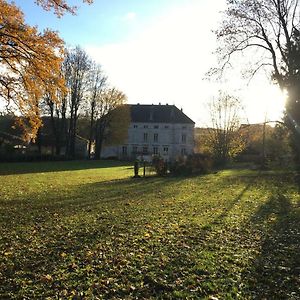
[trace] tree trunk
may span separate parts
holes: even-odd
[[[94,112],[95,108],[95,104],[94,100],[91,104],[91,111],[90,128],[89,140],[88,151],[88,158],[91,159],[91,149],[93,137],[94,121]]]
[[[101,157],[102,146],[104,137],[104,126],[100,120],[97,120],[95,138],[96,143],[95,144],[95,155],[94,159],[99,160]]]
[[[36,141],[38,149],[38,153],[41,157],[42,153],[42,141],[41,134],[41,130],[39,127],[37,134]]]
[[[61,115],[61,119],[59,133],[61,137],[62,143],[65,147],[65,153],[63,154],[67,155],[66,150],[67,136],[67,132],[66,115],[66,99],[64,99],[63,103],[62,101]]]

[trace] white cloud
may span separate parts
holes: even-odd
[[[121,18],[123,19],[121,20],[126,21],[131,21],[135,19],[137,15],[136,14],[135,12],[129,12]]]
[[[148,28],[137,37],[126,42],[101,46],[101,47],[90,46],[86,48],[90,55],[97,61],[102,64],[108,75],[111,82],[126,93],[130,103],[173,103],[180,107],[196,121],[201,114],[201,100],[207,101],[207,91],[209,94],[209,84],[201,82],[205,73],[213,63],[210,53],[214,50],[214,36],[211,30],[211,25],[216,23],[216,11],[211,5],[198,4],[188,5],[175,9],[168,14],[160,17]],[[205,14],[203,10],[208,10]]]
[[[215,0],[212,5],[207,1],[190,1],[188,5],[182,6],[172,10],[167,14],[156,18],[151,25],[138,36],[125,42],[100,46],[89,46],[85,48],[95,60],[102,64],[106,71],[111,83],[126,93],[129,103],[163,103],[176,104],[199,125],[207,124],[208,120],[203,108],[203,104],[208,102],[211,97],[217,93],[216,85],[203,80],[205,74],[216,62],[213,52],[216,46],[215,39],[212,29],[217,28],[219,19],[218,13],[222,6],[224,0]],[[135,17],[134,13],[131,18]]]

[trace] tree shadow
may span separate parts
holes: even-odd
[[[67,193],[58,194],[52,190],[43,201],[34,200],[38,195],[28,195],[28,199],[1,202],[0,226],[1,236],[1,242],[6,248],[5,264],[0,269],[4,283],[0,291],[0,297],[12,291],[20,298],[35,298],[39,296],[63,298],[67,297],[116,299],[185,298],[203,299],[222,291],[223,296],[239,283],[233,283],[235,273],[224,269],[225,255],[231,255],[235,249],[231,248],[233,243],[239,243],[239,237],[234,236],[234,231],[230,232],[231,241],[222,239],[225,225],[227,232],[231,230],[230,225],[226,224],[226,219],[244,197],[245,193],[261,179],[256,176],[245,176],[241,178],[230,177],[222,178],[217,182],[218,186],[214,186],[214,181],[204,188],[215,188],[217,193],[228,185],[234,186],[237,179],[242,185],[241,191],[233,191],[219,209],[217,200],[210,206],[204,207],[205,203],[197,204],[197,200],[187,199],[172,202],[173,197],[181,197],[182,188],[192,188],[190,178],[162,178],[156,177],[136,179],[127,178],[79,185]],[[292,295],[297,278],[297,272],[299,241],[292,229],[299,227],[299,210],[285,195],[285,190],[278,188],[272,192],[272,196],[255,214],[250,221],[250,225],[260,230],[264,239],[261,245],[262,251],[256,258],[252,267],[243,270],[241,282],[248,290],[243,289],[244,295],[259,299],[265,298],[269,299],[276,298],[277,287],[272,285],[272,279],[278,284],[279,278],[283,281],[278,299],[283,298],[283,294]],[[190,217],[196,206],[197,212],[204,214],[206,209],[219,212],[205,219],[205,224],[196,222]],[[270,257],[275,261],[274,265],[291,268],[286,270],[280,269],[279,275],[272,271],[263,276],[260,264],[271,265]],[[212,178],[203,176],[199,180],[208,182]],[[281,273],[289,275],[285,282]],[[45,274],[50,274],[53,279],[45,278]],[[226,262],[229,267],[235,264]]]
[[[79,213],[94,212],[98,210],[101,211],[101,207],[107,206],[111,209],[126,205],[143,205],[144,199],[152,195],[154,198],[162,193],[161,197],[167,197],[174,194],[172,190],[167,191],[169,186],[177,183],[183,179],[173,178],[166,180],[160,177],[150,177],[137,179],[129,178],[101,181],[92,183],[81,184],[66,192],[57,192],[56,189],[48,190],[47,194],[40,198],[40,193],[31,193],[13,200],[1,200],[0,213],[1,211],[0,223],[4,224],[8,227],[14,227],[21,223],[30,226],[30,224],[43,223],[53,219],[53,214],[63,215],[65,218]],[[130,195],[129,200],[127,195]]]
[[[19,163],[15,162],[7,163],[0,163],[0,175],[8,175],[23,174],[38,173],[55,172],[70,171],[83,170],[94,169],[109,168],[114,167],[127,166],[131,169],[130,164],[123,162],[118,161],[102,160],[98,161],[86,160],[82,160],[78,161],[58,161],[36,162],[23,162]]]
[[[76,280],[74,284],[79,287],[83,284],[83,291],[88,277],[86,270],[95,268],[104,272],[105,278],[116,278],[116,268],[122,268],[119,256],[127,257],[129,252],[139,253],[139,247],[148,242],[142,234],[150,220],[147,216],[143,218],[141,212],[144,208],[145,197],[158,195],[163,193],[163,197],[168,197],[173,191],[166,192],[167,185],[177,184],[178,179],[172,179],[167,181],[163,178],[151,178],[135,180],[130,178],[119,180],[106,181],[78,186],[71,194],[57,196],[55,192],[48,194],[46,201],[34,201],[37,195],[28,195],[28,199],[1,202],[0,233],[0,252],[5,254],[0,261],[0,277],[5,281],[0,290],[0,297],[9,297],[13,295],[24,296],[23,289],[26,284],[31,285],[33,281],[36,289],[41,289],[43,297],[53,296],[53,291],[59,293],[65,290],[65,281],[73,276]],[[87,253],[90,248],[95,252],[95,247],[100,247],[97,253],[105,252],[105,264],[102,264],[99,257],[96,263]],[[62,273],[64,278],[55,282],[46,279],[45,274],[55,274],[59,277]],[[26,291],[27,298],[35,297],[34,288]],[[101,293],[106,292],[111,293],[110,286],[101,288]],[[94,280],[99,280],[99,276],[96,271],[91,275],[96,276]],[[149,283],[155,292],[157,287],[155,283]],[[130,294],[130,290],[122,293],[122,295]],[[65,254],[69,256],[65,259],[61,253]],[[123,195],[130,194],[130,198]],[[87,194],[92,196],[87,198]],[[158,204],[157,209],[161,209]],[[80,263],[80,268],[76,265]],[[56,270],[60,270],[58,275]],[[109,268],[105,267],[109,264]]]
[[[257,177],[251,176],[244,176],[239,180],[244,182],[245,186],[239,194],[229,202],[229,204],[223,209],[222,213],[215,217],[215,218],[210,224],[210,226],[215,225],[219,225],[223,223],[224,223],[224,219],[228,216],[234,207],[236,205],[240,202],[245,194],[253,185],[253,184],[257,179]],[[229,179],[225,179],[225,183],[227,181],[231,181],[230,177]],[[258,176],[260,175],[259,173]]]
[[[275,190],[267,202],[261,206],[251,220],[252,225],[259,231],[262,238],[260,253],[254,261],[250,270],[246,270],[242,275],[244,286],[248,287],[248,293],[254,299],[300,299],[300,215],[300,202],[294,204],[284,193],[284,187]]]

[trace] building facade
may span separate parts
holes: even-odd
[[[193,153],[194,145],[194,127],[195,123],[174,105],[146,105],[139,104],[135,105],[129,105],[130,109],[131,122],[129,124],[127,140],[121,145],[109,147],[104,147],[101,155],[103,158],[114,157],[121,159],[128,159],[132,160],[138,158],[140,159],[151,160],[153,156],[159,156],[168,161],[173,160],[180,156],[186,156]]]

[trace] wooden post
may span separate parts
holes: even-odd
[[[138,178],[140,176],[138,175],[139,169],[139,164],[137,160],[134,162],[134,178]]]

